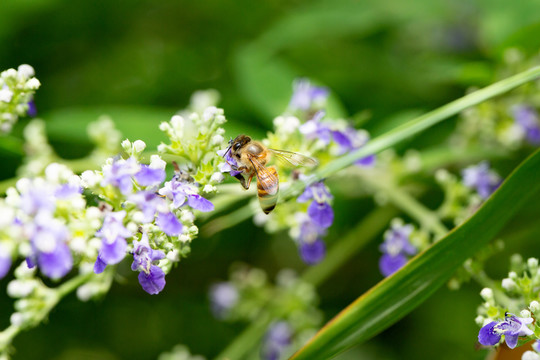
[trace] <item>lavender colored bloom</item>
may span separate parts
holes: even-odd
[[[318,237],[314,242],[310,243],[306,242],[301,242],[299,248],[300,255],[302,259],[305,263],[309,265],[313,265],[318,263],[324,259],[326,252],[326,248],[324,242]]]
[[[310,199],[314,199],[316,201],[321,203],[324,202],[329,202],[333,197],[325,185],[323,181],[320,181],[306,187],[303,193],[296,200],[301,203],[309,201]]]
[[[168,210],[167,205],[164,198],[160,197],[156,193],[149,191],[143,190],[129,196],[129,200],[134,202],[137,206],[143,213],[142,223],[148,223],[153,221],[155,216],[156,212],[160,211],[164,211]]]
[[[334,218],[334,213],[332,207],[326,202],[321,203],[314,201],[308,206],[308,214],[311,219],[315,224],[321,228],[325,229],[331,226],[333,222]]]
[[[403,225],[398,223],[394,223],[391,228],[384,233],[384,241],[380,246],[380,250],[383,254],[379,262],[379,267],[381,272],[385,277],[390,275],[398,270],[408,262],[408,256],[416,254],[417,250],[410,242],[410,236],[413,230],[413,226],[409,224]]]
[[[264,338],[263,343],[261,350],[261,357],[265,360],[278,360],[281,356],[285,349],[291,344],[292,340],[292,330],[287,322],[283,321],[279,321],[271,324]]]
[[[141,169],[135,174],[135,178],[139,185],[144,186],[153,186],[161,184],[165,179],[166,175],[164,170],[159,168],[155,169],[150,167],[147,165],[141,165]]]
[[[99,255],[98,256],[94,265],[94,267],[93,269],[95,274],[99,274],[103,272],[105,269],[107,265],[108,264],[104,262]]]
[[[526,138],[528,142],[534,145],[540,145],[540,120],[538,114],[535,109],[529,106],[525,105],[517,105],[510,109],[515,121],[523,130]]]
[[[212,285],[210,288],[209,294],[211,306],[211,310],[216,318],[222,319],[226,317],[231,309],[236,305],[239,299],[239,296],[237,288],[229,282],[223,282]]]
[[[26,214],[30,215],[34,215],[41,211],[52,212],[56,209],[56,200],[52,188],[44,184],[40,185],[36,185],[35,182],[27,191],[21,194],[21,208]]]
[[[382,275],[386,277],[392,274],[397,271],[406,264],[408,260],[406,256],[399,254],[393,256],[389,254],[383,254],[379,261],[379,268]]]
[[[156,223],[167,235],[172,236],[177,236],[181,234],[183,229],[183,225],[171,211],[166,213],[159,213],[157,218]]]
[[[178,176],[174,176],[170,181],[165,183],[163,188],[158,191],[160,195],[165,196],[173,202],[173,206],[177,208],[184,205],[187,199],[189,206],[200,211],[205,212],[212,211],[214,208],[213,204],[208,200],[197,194],[194,185],[186,182],[178,180]]]
[[[318,140],[327,145],[331,142],[332,138],[332,131],[329,125],[319,121],[324,117],[325,113],[324,111],[318,111],[313,117],[313,118],[307,121],[299,127],[299,131],[303,134],[306,139],[311,140]]]
[[[118,263],[125,257],[127,246],[126,238],[131,237],[132,233],[123,225],[123,220],[126,214],[125,210],[117,212],[112,212],[107,214],[104,220],[102,228],[95,234],[102,239],[102,245],[93,271],[101,270],[102,266],[101,262],[110,265]]]
[[[335,142],[339,146],[338,155],[341,155],[360,148],[366,144],[369,139],[365,131],[358,131],[352,127],[348,127],[345,131],[333,131],[332,136]],[[356,165],[367,167],[373,166],[375,162],[375,155],[370,155],[366,157],[361,159],[360,159],[355,162]]]
[[[12,263],[11,253],[8,250],[6,246],[3,246],[0,242],[0,279],[1,279],[6,276],[7,272],[8,273]]]
[[[463,183],[466,186],[470,188],[474,188],[481,198],[486,199],[498,188],[501,182],[501,178],[496,173],[490,169],[489,163],[486,160],[476,165],[467,167],[462,171]]]
[[[52,252],[39,252],[37,259],[38,265],[42,273],[48,277],[54,279],[60,278],[66,275],[72,268],[73,264],[73,259],[69,247],[64,243],[59,243]]]
[[[165,278],[165,274],[161,268],[153,265],[148,273],[144,272],[140,272],[138,276],[138,280],[144,291],[152,295],[160,293],[164,288],[166,283]]]
[[[204,212],[209,212],[214,210],[214,205],[208,200],[201,196],[197,194],[192,194],[194,195],[188,195],[188,205],[194,209]]]
[[[505,320],[497,322],[495,321],[491,322],[480,329],[478,337],[480,344],[487,346],[492,346],[498,344],[502,336],[505,335],[505,341],[508,347],[512,349],[516,347],[519,336],[528,336],[533,334],[533,331],[528,328],[527,325],[533,322],[533,318],[521,318],[509,313],[505,313]]]
[[[73,261],[69,248],[66,243],[68,239],[69,233],[65,225],[52,217],[50,213],[42,211],[36,215],[32,224],[27,228],[33,252],[30,258],[29,265],[33,265],[37,264],[43,274],[53,279],[60,278],[67,274],[72,269]]]
[[[232,170],[237,168],[238,166],[237,160],[233,158],[231,154],[230,147],[228,149],[222,150],[217,151],[217,154],[225,159],[225,162],[218,165],[219,171],[223,173],[224,172],[229,172],[231,176],[235,177],[237,175],[241,173],[240,171]]]
[[[121,159],[114,161],[111,165],[103,166],[103,174],[104,178],[102,182],[104,186],[109,184],[119,189],[121,193],[126,195],[130,193],[133,187],[132,178],[135,174],[139,172],[140,166],[134,158],[131,157],[126,160]]]
[[[35,117],[37,114],[37,108],[33,99],[31,99],[27,104],[28,106],[27,115],[31,117]]]
[[[143,233],[140,241],[134,240],[134,248],[133,255],[134,259],[131,268],[134,271],[140,271],[138,278],[143,289],[150,294],[156,294],[162,291],[165,285],[165,274],[161,268],[153,264],[155,262],[164,258],[165,254],[160,250],[155,250],[150,247],[147,234]]]
[[[301,110],[305,111],[311,109],[314,104],[325,102],[329,94],[328,88],[314,86],[306,79],[297,79],[293,84],[293,94],[290,101],[289,106],[290,110]]]
[[[82,193],[82,188],[79,186],[75,184],[70,183],[66,183],[61,185],[55,190],[54,194],[56,198],[61,199],[69,199],[70,197],[78,195]]]

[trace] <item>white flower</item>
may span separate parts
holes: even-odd
[[[13,93],[8,87],[4,85],[0,91],[0,102],[3,102],[8,103],[11,101],[13,94]]]

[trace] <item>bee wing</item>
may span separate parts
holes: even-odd
[[[285,161],[290,164],[294,166],[308,166],[312,167],[318,165],[318,161],[315,159],[295,152],[283,150],[271,149],[269,148],[268,150],[279,159]]]
[[[259,162],[257,158],[251,155],[247,155],[255,170],[257,178],[257,183],[258,197],[261,208],[265,214],[269,214],[275,207],[278,199],[279,185],[278,176],[275,167],[272,166],[267,168]]]
[[[247,155],[254,168],[256,173],[257,179],[257,185],[263,190],[269,193],[269,194],[273,194],[277,192],[277,185],[279,181],[278,178],[277,173],[273,167],[268,168],[261,164],[255,156]]]

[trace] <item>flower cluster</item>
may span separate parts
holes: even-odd
[[[165,169],[166,163],[157,155],[152,155],[150,165],[140,163],[138,159],[145,148],[145,144],[139,140],[132,143],[127,140],[121,143],[129,157],[125,159],[117,158],[108,160],[101,171],[88,171],[81,174],[85,185],[107,205],[102,226],[95,235],[102,241],[94,268],[95,273],[102,273],[108,265],[113,265],[121,262],[129,251],[133,256],[132,270],[139,272],[139,281],[144,290],[151,294],[158,294],[165,286],[164,276],[170,269],[173,263],[179,260],[181,254],[189,251],[189,243],[199,230],[193,225],[194,217],[193,211],[197,210],[205,212],[214,210],[213,204],[198,194],[198,187],[186,174],[176,173],[170,181],[164,182],[166,175]]]
[[[329,93],[326,88],[314,86],[306,79],[299,79],[293,86],[294,91],[289,105],[288,112],[274,119],[274,132],[268,134],[267,138],[261,141],[270,148],[287,150],[314,157],[322,164],[365,145],[370,138],[365,130],[356,130],[346,120],[326,118],[324,110]],[[258,224],[263,225],[269,233],[289,228],[291,237],[296,240],[302,260],[309,265],[319,263],[325,257],[325,245],[322,239],[333,222],[334,214],[331,206],[332,196],[325,183],[321,181],[306,187],[303,193],[299,195],[296,202],[280,203],[268,217],[260,212],[256,214],[254,220]],[[307,168],[299,168],[292,171],[278,162],[277,164],[281,189],[285,189],[291,181],[306,181]],[[226,149],[221,149],[217,154],[225,159],[219,166],[220,172],[227,172],[234,177],[239,174],[234,168],[236,161]],[[360,167],[371,167],[376,159],[373,155],[356,162]]]
[[[537,258],[529,258],[525,264],[519,255],[513,255],[512,260],[512,270],[507,277],[501,281],[501,288],[484,288],[480,294],[485,302],[479,307],[476,323],[481,326],[478,337],[480,344],[487,346],[497,345],[503,338],[509,348],[515,348],[521,338],[528,340],[532,337],[536,338],[538,324],[534,321],[540,314],[540,305],[537,298],[537,290],[540,286],[540,271]],[[519,312],[519,317],[513,314]]]
[[[34,77],[35,73],[33,68],[29,65],[24,64],[19,66],[17,70],[13,69],[9,69],[0,73],[0,133],[4,133],[9,132],[20,116],[28,115],[35,116],[35,106],[33,103],[33,94],[40,86],[40,82]]]
[[[380,250],[383,254],[379,262],[379,268],[383,276],[389,276],[398,270],[406,264],[409,257],[416,254],[418,250],[411,242],[411,237],[415,228],[410,224],[404,224],[401,219],[394,219],[391,224],[391,228],[384,233],[384,241],[380,246]]]
[[[2,203],[3,225],[0,230],[4,239],[2,249],[9,249],[3,253],[4,264],[1,268],[6,268],[6,262],[18,256],[25,257],[29,267],[37,266],[45,276],[54,279],[63,278],[73,267],[73,253],[86,259],[91,258],[94,254],[92,247],[86,245],[93,237],[101,221],[101,213],[97,207],[87,207],[85,199],[82,195],[81,179],[75,175],[65,166],[57,164],[51,164],[46,169],[44,178],[23,178],[18,181],[15,188],[8,189],[6,200]]]
[[[438,213],[441,218],[453,220],[456,225],[460,224],[475,212],[480,205],[484,201],[498,188],[502,181],[501,177],[492,169],[487,161],[483,161],[476,165],[472,165],[462,170],[462,179],[461,181],[454,175],[443,169],[438,170],[435,175],[435,179],[439,183],[443,190],[445,195],[443,204],[439,208]]]
[[[250,269],[245,266],[241,266],[232,270],[230,281],[217,283],[211,286],[209,294],[211,309],[215,316],[219,319],[230,321],[241,321],[250,322],[256,319],[275,313],[283,314],[281,319],[269,324],[268,328],[261,347],[261,358],[268,360],[276,360],[281,358],[294,347],[290,345],[298,345],[311,337],[321,321],[321,314],[316,307],[317,299],[313,286],[300,280],[291,270],[283,270],[276,276],[276,285],[269,284],[265,273],[259,269]]]
[[[539,102],[535,94],[538,92],[538,83],[531,83],[529,87],[520,87],[504,97],[489,100],[466,110],[462,113],[458,123],[457,130],[452,139],[453,144],[463,147],[480,145],[489,148],[507,149],[511,150],[526,146],[540,146],[540,119],[538,115]],[[498,70],[504,78],[517,70],[523,70],[539,64],[538,57],[526,61],[523,55],[516,49],[508,49],[504,57],[507,62],[502,69]]]
[[[333,198],[328,189],[322,181],[306,187],[303,193],[297,199],[297,203],[305,203],[311,200],[310,204],[307,209],[307,217],[305,213],[297,213],[297,218],[300,218],[298,227],[291,228],[291,235],[297,240],[301,257],[304,262],[308,264],[315,264],[319,262],[324,258],[325,252],[325,245],[321,238],[332,224],[334,219],[334,214],[330,202]]]
[[[221,127],[226,121],[223,110],[210,105],[201,112],[193,112],[189,114],[177,115],[173,116],[169,122],[165,122],[160,125],[160,129],[166,133],[171,142],[170,144],[162,144],[157,148],[161,153],[174,155],[180,157],[184,161],[183,165],[190,169],[192,176],[195,181],[203,186],[202,193],[211,193],[217,190],[216,185],[222,182],[224,178],[221,172],[217,171],[218,165],[222,163],[223,159],[216,152],[223,147],[225,130]]]

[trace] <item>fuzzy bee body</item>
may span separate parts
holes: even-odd
[[[265,167],[272,155],[281,158],[295,166],[302,165],[317,165],[316,160],[298,153],[281,150],[271,149],[245,135],[240,135],[229,142],[229,150],[232,157],[236,162],[236,165],[230,164],[234,170],[241,172],[235,176],[241,183],[245,189],[249,189],[253,176],[257,177],[257,194],[261,208],[265,214],[269,214],[275,207],[278,199],[279,189],[279,178],[275,166]]]

